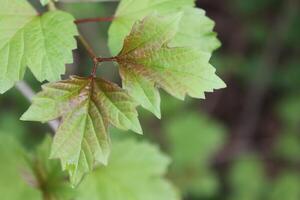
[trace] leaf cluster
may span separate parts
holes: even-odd
[[[57,81],[65,71],[65,64],[72,62],[72,50],[77,48],[75,37],[79,35],[73,16],[63,11],[56,10],[55,1],[41,0],[42,5],[49,5],[50,11],[43,13],[37,13],[33,7],[26,1],[12,0],[0,0],[0,93],[5,92],[18,81],[23,79],[27,67],[31,70],[38,81],[51,81],[42,86],[42,91],[37,94],[27,112],[22,116],[22,120],[45,122],[60,119],[60,125],[55,135],[51,146],[50,157],[60,159],[63,169],[68,171],[72,185],[75,186],[81,181],[83,176],[98,166],[107,165],[111,149],[109,130],[110,125],[125,130],[132,130],[142,135],[142,130],[138,117],[136,107],[140,105],[161,119],[159,88],[177,98],[183,100],[187,96],[195,98],[205,98],[205,92],[212,92],[216,89],[224,88],[225,84],[215,73],[215,69],[210,63],[211,54],[220,44],[213,30],[214,22],[207,18],[204,11],[194,7],[194,0],[155,0],[151,1],[143,0],[121,0],[109,30],[109,44],[113,57],[109,58],[98,57],[88,45],[82,36],[78,37],[87,49],[94,63],[93,71],[89,77],[72,76],[66,80]],[[104,61],[112,61],[118,63],[120,76],[122,80],[122,87],[96,76],[97,67]],[[170,187],[158,181],[158,185],[162,184],[161,188]]]

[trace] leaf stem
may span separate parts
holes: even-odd
[[[88,18],[78,19],[73,22],[76,24],[84,23],[99,22],[110,22],[114,20],[116,18],[114,17],[99,17],[97,18]]]
[[[91,75],[92,78],[96,77],[96,73],[99,63],[104,62],[112,62],[117,61],[117,57],[112,57],[106,58],[98,57],[92,48],[86,40],[82,35],[83,34],[79,34],[78,37],[79,40],[82,44],[84,46],[93,62],[93,66],[92,70]],[[76,24],[90,22],[98,22],[111,21],[115,18],[113,17],[107,17],[103,18],[88,18],[75,20],[74,23]],[[56,8],[54,2],[51,0],[49,3],[49,10],[57,9]],[[51,1],[51,5],[50,3]]]
[[[85,48],[87,51],[91,59],[96,59],[97,57],[96,53],[94,51],[87,41],[86,40],[80,33],[78,37],[79,40]]]
[[[100,57],[96,58],[98,63],[105,62],[116,62],[117,60],[117,56],[115,56],[113,57],[104,58]]]
[[[114,57],[110,57],[106,58],[98,57],[93,58],[93,64],[94,62],[93,68],[91,73],[91,77],[96,77],[96,74],[97,68],[99,64],[99,63],[106,62],[115,62],[117,61],[117,57],[115,55]]]

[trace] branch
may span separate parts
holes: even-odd
[[[266,43],[264,48],[261,53],[261,64],[253,76],[252,82],[251,82],[247,93],[245,99],[244,107],[239,118],[237,125],[234,130],[235,136],[231,144],[228,145],[227,149],[219,156],[218,161],[223,162],[227,160],[231,157],[242,152],[242,151],[249,150],[251,143],[250,139],[254,134],[260,120],[263,107],[263,103],[265,99],[266,94],[269,90],[271,86],[273,74],[278,64],[281,51],[284,45],[283,39],[284,35],[289,29],[291,25],[292,20],[295,16],[297,12],[298,4],[298,0],[288,0],[278,16],[273,28],[270,32],[270,36]]]
[[[20,82],[16,84],[16,87],[25,98],[30,102],[32,102],[32,100],[35,95],[35,94],[31,87],[24,81],[20,81]],[[55,133],[58,127],[60,122],[58,121],[60,120],[52,120],[54,121],[49,121],[48,124],[51,129],[52,129]]]
[[[111,57],[107,58],[97,57],[96,59],[98,63],[105,62],[116,62],[118,58],[116,55],[115,57]]]
[[[85,23],[100,22],[110,22],[114,20],[114,17],[101,17],[97,18],[90,18],[78,19],[73,22],[76,24]]]
[[[80,33],[78,37],[79,40],[85,48],[87,51],[91,59],[93,59],[93,60],[97,58],[97,56],[93,49],[92,48],[86,40]]]

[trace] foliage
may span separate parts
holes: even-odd
[[[68,170],[72,185],[76,186],[85,174],[91,171],[98,165],[102,164],[106,165],[110,151],[110,141],[108,133],[109,124],[125,130],[130,129],[138,133],[142,133],[137,115],[136,106],[141,105],[152,112],[160,119],[160,96],[158,92],[159,86],[175,97],[183,100],[186,95],[196,98],[205,98],[204,92],[208,92],[225,87],[224,82],[215,75],[215,70],[209,62],[212,51],[220,45],[213,31],[214,23],[206,17],[204,11],[194,8],[193,0],[186,1],[178,0],[174,5],[172,1],[132,2],[124,0],[120,4],[110,32],[124,34],[120,37],[125,37],[127,32],[112,31],[120,21],[128,24],[128,31],[133,27],[129,35],[125,38],[122,50],[117,56],[109,58],[96,57],[94,52],[88,46],[82,36],[78,37],[90,53],[94,64],[93,69],[90,77],[83,78],[74,76],[67,80],[45,84],[42,91],[34,98],[32,106],[20,119],[27,120],[45,122],[61,118],[61,122],[53,141],[50,158],[60,158],[63,170]],[[5,92],[24,76],[26,65],[30,68],[37,80],[41,82],[45,80],[52,81],[59,80],[65,69],[65,64],[72,62],[72,50],[76,48],[74,36],[78,34],[74,19],[70,14],[62,11],[57,11],[53,0],[47,13],[38,14],[28,2],[2,0],[3,6],[0,11],[0,20],[2,24],[0,57],[2,61],[0,82],[1,92]],[[115,84],[96,77],[96,71],[99,64],[105,61],[116,61],[120,66],[119,68],[124,90]],[[194,25],[188,21],[195,16],[200,17],[200,22]],[[115,45],[122,45],[122,41],[118,35]],[[183,33],[183,28],[196,27]],[[49,4],[49,0],[43,0],[42,5]],[[12,17],[11,12],[18,13]],[[201,35],[196,35],[199,30]],[[115,36],[111,35],[113,41]]]
[[[5,94],[0,96],[0,199],[9,200],[34,199],[55,200],[114,199],[131,200],[135,199],[192,200],[299,200],[300,175],[299,170],[300,159],[299,116],[300,107],[299,94],[299,12],[298,0],[208,1],[180,0],[82,0],[0,0],[0,91]],[[62,124],[55,135],[50,133],[50,128],[40,123],[19,121],[20,113],[27,109],[28,103],[20,92],[19,80],[25,80],[36,92],[44,84],[26,115],[32,120],[45,122],[54,118]],[[226,79],[228,89],[207,95],[205,101],[198,101],[199,95],[191,95],[191,90],[202,96],[213,89],[206,80],[213,77],[218,79],[211,65],[218,67],[217,73]],[[115,91],[108,101],[101,97],[107,93],[101,88],[90,87],[79,89],[81,85],[65,84],[82,80],[82,87],[99,81]],[[213,51],[221,45],[213,29],[219,32],[222,49],[212,56]],[[247,136],[242,134],[255,119],[256,121]],[[135,51],[127,51],[138,43],[154,35],[153,38],[137,45]],[[131,123],[122,113],[130,113],[135,122]],[[141,128],[138,121],[142,123],[144,135],[134,134],[132,129],[139,133]],[[110,109],[115,101],[121,110]],[[52,152],[61,160],[49,159]],[[101,109],[89,109],[91,105],[100,105]],[[208,75],[199,69],[211,69]],[[244,125],[240,116],[247,117]],[[89,151],[86,140],[92,148],[93,152]],[[88,160],[81,159],[84,152]],[[67,86],[56,90],[57,85]],[[207,15],[217,21],[217,28],[214,22]],[[160,146],[149,144],[144,139]],[[124,132],[131,128],[130,134]],[[7,90],[15,85],[16,89]],[[64,163],[73,163],[64,167]],[[63,170],[69,166],[69,172]],[[138,120],[136,108],[139,112]]]
[[[69,171],[72,184],[76,185],[81,179],[83,175],[93,169],[96,164],[106,164],[110,150],[110,140],[108,134],[108,125],[112,124],[117,127],[123,129],[131,129],[139,133],[142,133],[134,103],[128,95],[120,88],[116,85],[99,78],[89,78],[71,77],[71,79],[54,83],[47,84],[43,86],[43,91],[38,94],[33,101],[33,105],[29,109],[22,117],[23,120],[41,121],[43,122],[62,117],[62,122],[54,138],[51,153],[51,158],[60,158],[63,168]]]
[[[300,193],[299,189],[300,181],[300,177],[299,173],[295,172],[284,172],[284,173],[280,175],[274,183],[274,186],[272,190],[271,189],[270,199],[273,200],[279,200],[284,198],[288,200],[296,200],[300,198]]]
[[[23,154],[22,149],[20,145],[15,138],[8,133],[4,132],[0,132],[0,156],[1,160],[0,171],[0,191],[2,199],[9,199],[20,200],[25,198],[32,200],[37,200],[41,199],[41,192],[32,188],[27,186],[25,182],[22,178],[22,175],[20,170],[26,163]]]
[[[170,172],[170,176],[181,189],[184,194],[190,194],[199,197],[212,197],[219,191],[219,181],[216,174],[211,169],[211,160],[224,143],[225,139],[225,131],[223,126],[205,116],[204,116],[191,112],[168,121],[165,126],[165,132],[167,135],[167,142],[170,146],[168,151],[173,161]]]
[[[77,30],[73,22],[74,18],[70,14],[60,11],[50,11],[38,17],[38,14],[28,2],[16,0],[1,0],[0,17],[0,30],[1,34],[0,49],[0,93],[3,93],[12,87],[15,82],[23,79],[26,68],[27,65],[39,81],[49,80],[50,81],[55,81],[60,79],[60,75],[65,72],[65,63],[72,63],[72,50],[76,48],[76,42],[73,36],[77,35]]]
[[[288,19],[281,15],[282,10],[291,13],[286,7],[289,1],[280,0],[252,1],[235,0],[230,4],[225,1],[197,1],[197,9],[194,0],[97,0],[7,0],[0,0],[0,92],[6,94],[0,96],[0,195],[3,200],[19,199],[82,200],[86,199],[163,200],[194,199],[209,200],[299,200],[300,175],[299,170],[299,154],[300,150],[299,119],[300,104],[299,97],[299,11],[296,17]],[[9,90],[21,80],[25,80],[37,91],[43,83],[42,90],[37,95],[22,119],[45,122],[54,119],[61,123],[53,138],[49,136],[40,141],[51,128],[39,123],[17,121],[22,111],[29,105],[16,89]],[[249,113],[244,113],[250,124],[253,116],[257,121],[251,134],[244,136],[235,131],[237,127],[243,129],[240,119],[249,102],[258,105]],[[192,98],[204,98],[205,94],[226,85],[217,77],[213,66],[225,66],[216,72],[226,78],[228,90],[207,95],[207,101],[199,101]],[[207,9],[208,15],[217,21],[217,28],[224,47],[212,57],[212,52],[219,47],[220,43],[214,30],[215,24],[199,6]],[[256,77],[256,71],[268,66],[263,77]],[[140,121],[145,135],[119,133],[125,131],[141,133]],[[100,22],[81,25],[80,18],[86,18],[87,22]],[[87,55],[83,52],[86,43],[92,43],[93,49],[87,46]],[[294,9],[299,8],[297,0],[292,0]],[[279,34],[273,29],[280,21]],[[161,146],[153,145],[144,141],[145,138]],[[235,146],[244,141],[247,145]],[[271,37],[275,40],[268,46]],[[249,89],[254,93],[248,97]],[[65,64],[75,62],[66,68]],[[74,35],[78,40],[78,49]]]
[[[157,147],[145,142],[140,142],[130,139],[126,139],[114,143],[109,163],[111,163],[106,167],[100,167],[88,176],[79,187],[79,199],[88,200],[104,199],[109,200],[121,200],[125,199],[136,200],[142,199],[147,200],[157,199],[158,200],[164,200],[166,199],[175,200],[179,199],[177,192],[169,182],[162,178],[166,172],[168,166],[170,162],[169,158],[159,152]]]
[[[27,152],[26,156],[27,160],[27,166],[26,164],[23,170],[25,175],[23,179],[27,182],[28,186],[30,186],[40,190],[43,194],[44,198],[57,200],[61,200],[70,199],[74,197],[74,192],[71,188],[68,181],[67,176],[64,172],[61,171],[59,162],[55,160],[49,160],[49,155],[51,147],[51,136],[46,136],[42,143],[36,146],[33,152]]]
[[[67,180],[65,173],[60,170],[60,165],[58,161],[48,159],[51,149],[51,138],[47,137],[37,146],[33,152],[24,149],[13,137],[0,133],[1,151],[0,158],[8,165],[2,165],[1,170],[1,179],[0,183],[1,194],[4,199],[12,199],[17,200],[26,198],[32,200],[41,199],[42,195],[45,199],[58,200],[78,199],[82,200],[87,199],[95,199],[104,198],[108,200],[113,199],[166,199],[175,200],[179,199],[178,193],[170,183],[163,177],[171,160],[166,155],[162,154],[156,146],[146,142],[138,142],[132,139],[128,139],[114,143],[114,148],[113,148],[109,166],[102,166],[98,168],[83,181],[79,188],[72,189]],[[18,193],[13,191],[17,189]],[[8,190],[4,188],[12,188]]]
[[[125,39],[123,48],[118,56],[117,60],[120,65],[120,71],[123,82],[123,87],[128,90],[129,94],[135,98],[137,102],[160,118],[160,98],[156,87],[161,87],[172,95],[183,100],[186,94],[195,98],[204,98],[204,92],[225,87],[225,84],[214,74],[215,70],[209,63],[210,55],[200,50],[189,48],[171,48],[167,47],[168,43],[178,28],[178,23],[182,16],[177,14],[163,18],[159,16],[150,16],[146,18],[141,22],[134,25],[131,33]]]
[[[258,158],[254,155],[244,155],[234,163],[229,174],[229,179],[232,193],[230,199],[235,200],[243,199],[247,200],[256,199],[262,199],[262,194],[265,190],[266,185],[267,181],[265,175],[263,164],[260,158]]]
[[[178,13],[179,10],[183,13],[183,17],[180,19],[178,31],[174,33],[174,37],[171,42],[171,46],[187,46],[200,48],[205,51],[211,52],[220,46],[219,42],[216,38],[216,34],[212,32],[214,24],[210,19],[205,16],[205,12],[201,9],[193,8],[194,4],[193,0],[155,0],[150,1],[128,0],[122,0],[119,5],[115,14],[115,19],[112,24],[109,31],[109,46],[113,54],[116,54],[121,48],[122,41],[130,32],[131,28],[136,21],[154,12],[160,15],[164,15]],[[197,23],[193,20],[195,17],[199,17]]]

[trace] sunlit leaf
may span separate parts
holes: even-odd
[[[220,42],[217,40],[216,35],[213,31],[214,26],[214,22],[204,15],[206,14],[202,9],[194,8],[194,0],[122,0],[119,5],[115,14],[115,17],[109,30],[109,44],[112,54],[116,54],[122,47],[122,43],[124,39],[130,32],[131,28],[135,22],[154,12],[160,15],[170,14],[182,11],[183,13],[183,17],[180,22],[180,28],[174,37],[171,44],[175,46],[181,46],[185,47],[187,46],[199,48],[206,51],[211,52],[220,46]]]
[[[108,127],[110,123],[118,128],[126,130],[130,129],[138,133],[142,133],[135,108],[135,104],[126,92],[113,83],[97,78],[89,78],[71,77],[71,79],[54,83],[44,85],[43,90],[34,98],[32,106],[29,109],[22,117],[23,120],[41,121],[44,122],[62,117],[62,122],[55,135],[51,153],[51,158],[60,158],[63,168],[69,171],[72,184],[75,185],[80,181],[83,175],[93,169],[96,164],[107,164],[107,160],[110,152],[110,141],[108,133]]]
[[[0,93],[3,93],[12,87],[15,83],[23,78],[27,65],[39,81],[49,80],[50,81],[59,80],[61,74],[65,73],[65,64],[73,62],[72,50],[76,48],[76,41],[73,36],[77,34],[76,26],[73,22],[74,18],[67,13],[60,11],[52,11],[40,16],[38,14],[28,2],[24,0],[0,0],[1,5],[0,10]]]
[[[201,9],[195,8],[190,8],[185,10],[182,18],[180,22],[179,29],[173,40],[171,41],[170,46],[191,47],[198,48],[206,52],[211,53],[221,45],[220,41],[217,38],[217,34],[213,31],[215,24],[212,20],[205,15],[205,11]]]

